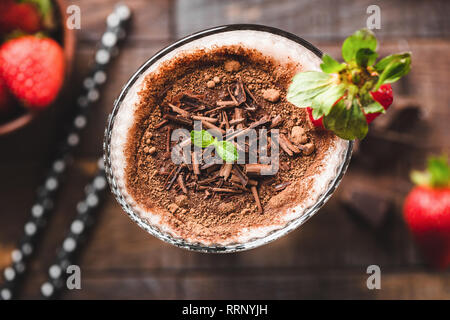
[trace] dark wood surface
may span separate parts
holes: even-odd
[[[195,298],[234,298],[241,299],[276,298],[410,299],[450,298],[450,271],[436,272],[427,268],[414,246],[402,219],[401,202],[411,186],[407,175],[411,168],[421,166],[427,154],[450,150],[450,93],[449,87],[450,61],[450,23],[448,19],[449,5],[448,1],[319,1],[269,0],[254,1],[158,0],[125,0],[133,8],[134,18],[130,39],[110,69],[111,75],[95,108],[57,203],[55,213],[32,265],[21,298],[37,298],[48,267],[73,215],[76,203],[83,194],[82,187],[95,172],[95,161],[101,153],[101,142],[107,115],[122,86],[138,67],[156,52],[178,38],[209,26],[239,22],[267,24],[298,34],[335,57],[339,57],[339,45],[346,35],[365,25],[367,5],[376,3],[381,7],[382,29],[377,32],[381,40],[381,53],[406,50],[413,51],[413,69],[407,79],[395,85],[394,110],[407,106],[419,107],[421,112],[419,123],[412,123],[399,131],[379,128],[361,144],[338,191],[319,213],[299,229],[273,243],[251,251],[227,255],[212,255],[188,252],[171,246],[146,234],[125,215],[112,197],[108,197],[90,241],[79,261],[82,271],[82,289],[63,293],[65,299],[135,298],[140,299]],[[58,120],[72,104],[70,99],[76,92],[67,92],[54,108],[43,114],[36,122],[16,133],[0,138],[0,269],[8,263],[10,253],[21,234],[32,203],[36,186],[40,183],[57,140],[60,125]],[[78,86],[92,59],[95,44],[104,28],[104,20],[114,5],[114,0],[74,0],[81,8],[82,20],[72,86]],[[369,190],[393,200],[395,207],[382,227],[374,229],[362,223],[343,208],[340,201],[345,193],[359,188]],[[366,267],[372,264],[380,265],[382,273],[382,290],[368,290],[366,286]]]

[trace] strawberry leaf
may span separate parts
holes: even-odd
[[[364,67],[370,66],[374,64],[378,56],[378,54],[374,51],[370,49],[366,48],[362,48],[357,51],[356,56],[356,61],[359,66]]]
[[[366,135],[368,131],[368,125],[364,115],[359,105],[359,101],[355,98],[350,101],[344,100],[339,101],[331,110],[329,114],[323,118],[324,127],[331,130],[338,136],[343,139],[350,140],[359,139],[363,139]],[[346,105],[346,102],[350,103],[349,109]]]
[[[378,113],[385,113],[386,111],[384,108],[379,102],[375,101],[369,93],[364,93],[366,94],[361,95],[360,102],[361,100],[361,105],[363,106],[363,110],[365,114]]]
[[[444,155],[439,157],[433,156],[429,157],[427,161],[427,170],[423,171],[417,171],[415,170],[411,172],[411,179],[415,184],[435,188],[450,187],[450,169],[447,156]]]
[[[363,109],[365,114],[378,113],[385,113],[386,111],[381,104],[375,101],[372,102],[366,105],[364,105]]]
[[[199,131],[197,130],[192,130],[191,133],[191,140],[194,145],[199,147],[204,148],[208,146],[214,142],[214,138],[208,131],[204,130]]]
[[[38,8],[43,17],[47,15],[47,14],[51,13],[53,6],[52,1],[50,0],[22,0],[19,2],[26,3],[31,3],[35,4]]]
[[[406,57],[402,58],[397,57],[397,58],[392,59],[389,63],[384,69],[380,75],[377,83],[373,91],[377,91],[382,84],[391,83],[395,82],[405,75],[409,73],[411,66],[411,61],[410,57]]]
[[[337,73],[344,69],[346,65],[335,60],[330,56],[327,54],[325,54],[322,58],[322,63],[320,66],[323,72],[328,73]]]
[[[313,110],[313,119],[317,119],[324,115],[329,115],[330,111],[335,104],[344,94],[346,89],[344,84],[340,84],[340,85],[328,87],[325,91],[316,96],[313,100],[311,106]]]
[[[357,31],[352,35],[347,38],[344,42],[342,48],[342,56],[346,62],[350,62],[356,58],[357,51],[361,49],[366,48],[375,51],[377,45],[377,41],[373,33],[367,29],[362,29]]]
[[[307,107],[311,105],[315,97],[323,92],[328,90],[328,85],[333,83],[334,79],[331,75],[326,73],[313,71],[307,71],[305,72],[301,72],[295,75],[289,88],[287,94],[287,100],[293,104],[299,107]]]
[[[43,16],[45,16],[51,12],[53,8],[53,5],[51,0],[23,0],[20,2],[30,3],[34,3],[39,9],[39,10]]]
[[[227,163],[231,163],[238,160],[238,153],[237,149],[234,145],[233,143],[226,141],[223,140],[219,141],[215,139],[213,143],[216,149],[217,154]]]
[[[428,160],[428,170],[430,174],[431,181],[431,185],[435,187],[444,187],[449,185],[450,179],[450,170],[447,157],[446,155],[439,157],[430,157]]]
[[[411,59],[411,53],[409,52],[405,52],[407,53],[396,54],[390,55],[383,58],[376,63],[375,68],[377,72],[382,73],[387,66],[394,60],[407,59]]]

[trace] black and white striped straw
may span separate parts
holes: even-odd
[[[24,226],[24,233],[16,249],[12,251],[12,264],[3,270],[4,282],[0,290],[0,300],[9,300],[15,298],[16,292],[38,243],[39,238],[46,226],[54,205],[57,190],[61,187],[63,176],[66,170],[67,164],[72,155],[74,149],[80,142],[80,134],[87,124],[89,107],[97,101],[100,96],[99,89],[107,80],[106,68],[113,57],[118,54],[118,43],[126,37],[125,27],[131,16],[131,10],[125,5],[120,3],[106,19],[106,30],[101,38],[101,42],[95,54],[95,62],[90,72],[83,82],[83,93],[78,97],[76,113],[72,119],[62,144],[61,144],[42,185],[38,188],[36,200],[31,209],[31,214]],[[87,194],[85,201],[79,203],[77,210],[79,214],[87,205],[90,209],[90,205],[97,201],[92,207],[96,207],[99,199],[96,191]],[[62,247],[68,249],[76,245],[75,237],[67,237]],[[50,291],[45,284],[42,289],[43,296],[51,296],[52,294],[43,294]],[[101,168],[96,178],[99,182],[103,175]],[[79,230],[80,224],[75,222],[74,231]],[[95,188],[95,180],[91,185]],[[53,267],[53,275],[57,271]]]
[[[97,208],[101,203],[107,189],[107,183],[104,169],[103,158],[98,159],[98,172],[91,182],[85,186],[85,197],[77,204],[76,208],[77,214],[70,224],[69,229],[56,255],[55,261],[51,265],[48,270],[48,280],[41,285],[41,295],[46,299],[51,299],[56,298],[58,294],[66,287],[67,271],[68,267],[72,265],[86,240],[96,220],[96,216],[98,212]]]

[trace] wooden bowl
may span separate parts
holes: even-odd
[[[53,0],[56,8],[56,12],[59,22],[59,29],[57,38],[55,39],[62,45],[66,61],[65,81],[61,90],[60,91],[60,95],[63,90],[70,76],[76,43],[76,34],[75,30],[68,29],[66,25],[67,17],[66,9],[68,3],[64,0]],[[43,112],[45,112],[48,108],[41,111],[32,111],[21,107],[20,114],[18,111],[17,115],[6,122],[0,122],[0,136],[13,132],[23,127],[31,122]]]

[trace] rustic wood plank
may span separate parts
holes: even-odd
[[[388,1],[380,1],[366,0],[362,1],[348,0],[322,0],[318,1],[298,0],[248,0],[244,1],[196,0],[176,0],[175,5],[176,26],[175,30],[178,37],[183,36],[210,27],[234,23],[253,23],[274,26],[299,35],[311,40],[327,40],[342,39],[357,29],[366,26],[367,15],[366,11],[368,6],[374,4],[379,5],[381,12],[381,29],[376,33],[383,38],[420,37],[447,37],[450,33],[450,26],[447,16],[442,12],[450,12],[450,3],[444,0],[431,2],[417,1],[408,1],[407,5],[402,0]]]
[[[162,40],[171,38],[171,32],[170,28],[171,20],[171,0],[152,0],[151,2],[144,0],[130,0],[125,3],[131,8],[133,16],[129,38],[133,41]],[[104,31],[106,18],[112,11],[114,7],[118,2],[115,0],[71,0],[72,3],[80,6],[81,12],[81,29],[79,33],[79,38],[81,41],[96,42]]]
[[[101,144],[106,118],[121,88],[142,63],[173,39],[214,25],[243,22],[268,24],[299,34],[326,52],[339,57],[339,42],[352,31],[365,25],[365,10],[369,4],[379,4],[382,11],[382,29],[377,32],[381,40],[382,53],[410,49],[413,53],[413,70],[407,78],[395,86],[396,98],[394,105],[412,101],[423,109],[423,127],[412,128],[408,134],[417,141],[403,147],[401,156],[384,168],[368,166],[361,157],[355,158],[336,195],[319,213],[299,229],[272,244],[247,252],[230,255],[208,255],[185,251],[166,244],[144,232],[125,215],[112,197],[108,197],[90,243],[80,259],[83,279],[81,291],[67,292],[63,297],[67,299],[106,298],[123,299],[216,298],[274,298],[413,299],[450,298],[450,273],[430,273],[425,267],[412,242],[401,217],[401,201],[411,185],[406,175],[410,169],[421,165],[427,153],[450,149],[448,75],[450,71],[449,40],[426,40],[419,37],[446,39],[450,33],[450,23],[445,13],[449,11],[450,3],[441,0],[430,3],[414,0],[405,4],[399,0],[387,1],[324,0],[320,1],[268,0],[227,1],[181,0],[131,0],[126,3],[131,6],[135,15],[129,41],[116,62],[111,67],[111,75],[100,100],[93,110],[92,119],[82,137],[82,142],[58,200],[54,218],[50,224],[25,287],[23,298],[39,298],[39,285],[45,280],[48,267],[73,214],[76,202],[83,194],[82,188],[92,173],[93,164],[101,151]],[[27,128],[0,139],[0,149],[5,150],[0,161],[0,195],[0,268],[7,264],[9,254],[20,235],[34,197],[34,191],[41,179],[52,153],[53,146],[59,137],[60,119],[71,106],[66,101],[73,101],[72,92],[60,98],[59,107],[52,108]],[[377,232],[357,224],[338,202],[342,190],[371,183],[393,195],[396,207],[389,215],[389,223]],[[95,51],[92,45],[104,31],[104,19],[116,2],[112,0],[80,0],[71,2],[81,6],[82,19],[73,86],[79,86]],[[382,267],[382,291],[367,291],[365,268],[374,263]],[[375,138],[370,137],[364,143],[374,143]],[[431,63],[440,67],[430,69]]]
[[[365,268],[347,270],[325,269],[320,270],[288,269],[269,270],[265,269],[255,269],[239,272],[234,271],[198,272],[186,272],[182,274],[169,271],[149,273],[118,274],[117,272],[102,272],[86,270],[82,271],[82,289],[67,291],[62,295],[62,299],[101,299],[105,297],[112,299],[263,299],[450,299],[450,273],[432,274],[414,270],[405,272],[384,270],[381,265],[381,290],[368,290],[366,284],[367,276]],[[33,289],[25,291],[24,298],[28,299],[39,298],[38,287],[45,279],[39,276],[29,280],[33,283]]]
[[[335,201],[328,204],[320,213],[299,230],[289,236],[263,248],[246,253],[238,254],[236,258],[210,256],[185,252],[165,244],[149,236],[132,223],[121,211],[114,200],[109,198],[104,215],[108,218],[102,218],[93,240],[92,245],[86,253],[83,262],[86,266],[106,269],[112,266],[116,268],[157,268],[169,265],[180,268],[185,265],[192,269],[201,266],[212,267],[218,264],[227,267],[239,260],[243,267],[256,265],[279,266],[295,266],[340,265],[368,263],[375,258],[383,262],[390,260],[391,265],[421,264],[414,251],[398,214],[396,223],[387,233],[386,245],[391,251],[385,249],[376,236],[367,232],[348,218],[345,212],[339,209]],[[5,181],[12,181],[12,185],[3,185],[0,197],[6,205],[5,215],[15,228],[4,227],[4,240],[18,237],[22,223],[25,219],[34,194],[34,187],[39,183],[46,158],[42,155],[50,153],[50,145],[44,146],[40,144],[41,139],[37,139],[38,148],[20,149],[16,159],[12,155],[10,161],[2,162],[1,178]],[[445,59],[449,44],[445,42],[425,42],[426,47],[433,46],[437,61],[443,67],[436,70],[434,74],[428,71],[426,61],[431,58],[428,50],[422,48],[424,42],[416,43],[413,40],[410,44],[417,62],[411,75],[411,83],[416,84],[424,95],[418,97],[419,103],[431,113],[445,108],[442,101],[449,101],[448,92],[444,87],[446,83],[434,80],[433,76],[444,78],[446,74]],[[112,67],[113,75],[121,80],[108,82],[104,96],[94,110],[94,119],[105,119],[117,94],[130,75],[144,60],[165,43],[157,42],[153,48],[130,47],[125,50],[122,57]],[[388,167],[381,176],[377,171],[368,171],[366,167],[352,163],[349,172],[343,182],[341,189],[358,181],[362,183],[373,183],[392,192],[400,198],[407,192],[410,186],[407,180],[407,170],[419,162],[420,158],[412,157],[417,162],[405,166],[405,162],[395,164],[403,171],[393,171]],[[103,133],[103,121],[94,121],[89,124],[88,132],[82,137],[82,145],[77,157],[86,157],[94,160],[101,150],[101,137]],[[448,127],[444,119],[431,129],[440,130],[432,141],[436,148],[448,144]],[[78,54],[80,61],[76,64],[81,70],[92,56],[92,49],[81,47]],[[11,138],[8,148],[14,143],[23,144],[30,139],[34,132],[30,131],[28,136],[24,135],[23,140]],[[336,45],[329,43],[320,43],[320,47],[329,52],[336,53]],[[83,182],[68,181],[72,190],[80,189]],[[35,164],[33,154],[42,157],[42,167]],[[329,240],[328,235],[333,234],[340,229],[337,239]],[[270,261],[266,261],[267,252],[278,257]],[[117,255],[107,254],[112,248],[116,248]],[[437,92],[440,101],[433,100],[433,92]],[[292,258],[291,251],[304,252]],[[73,205],[74,199],[70,197],[64,200]],[[49,130],[46,134],[51,137],[51,130],[43,127],[42,131]],[[38,149],[47,148],[45,153],[38,153]],[[397,44],[387,44],[390,51]],[[106,256],[104,260],[98,260],[96,256]],[[71,194],[66,187],[62,193]],[[18,161],[15,166],[11,166],[12,161]],[[392,247],[388,245],[390,240],[394,241]],[[349,241],[350,237],[361,241]],[[11,200],[20,198],[26,201]],[[338,250],[344,246],[347,250]],[[101,239],[111,239],[106,242]],[[424,96],[431,99],[426,101]],[[352,256],[359,256],[357,260]]]

